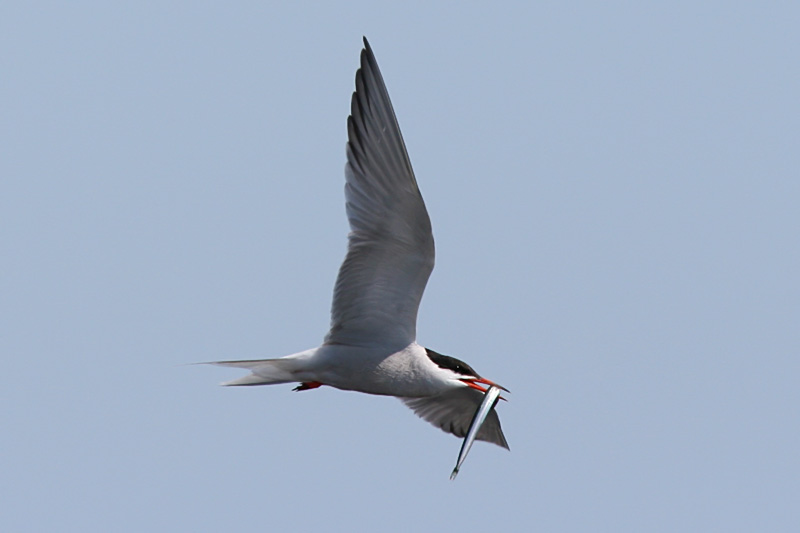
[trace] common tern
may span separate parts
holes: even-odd
[[[340,268],[334,290],[330,330],[319,347],[274,359],[222,361],[213,364],[248,369],[252,374],[222,384],[233,386],[299,383],[295,391],[309,390],[325,385],[344,390],[398,397],[420,417],[447,432],[465,439],[453,478],[475,438],[509,449],[495,407],[501,386],[481,376],[467,363],[424,347],[416,342],[416,322],[419,304],[434,264],[434,242],[429,217],[415,177],[388,93],[371,47],[365,37],[347,124],[345,183],[346,211],[350,227],[346,257]]]

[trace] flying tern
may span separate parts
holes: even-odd
[[[331,327],[321,346],[276,359],[221,361],[213,364],[248,369],[252,374],[224,383],[231,386],[299,383],[295,391],[310,390],[324,385],[344,390],[398,397],[420,417],[447,432],[465,439],[459,459],[459,467],[475,438],[509,449],[495,407],[500,386],[480,375],[467,363],[424,347],[416,342],[416,319],[423,292],[434,265],[434,242],[429,217],[415,177],[388,93],[371,47],[365,37],[347,124],[345,183],[346,211],[350,226],[346,258],[340,268],[333,295]]]

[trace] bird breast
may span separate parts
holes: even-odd
[[[323,345],[317,354],[321,382],[339,389],[357,391],[372,394],[405,397],[421,397],[434,395],[459,386],[457,381],[449,379],[449,375],[433,363],[427,356],[424,348],[415,342],[400,350],[396,350],[376,347],[359,347],[339,345]]]

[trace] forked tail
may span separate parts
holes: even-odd
[[[222,383],[223,386],[241,386],[264,385],[288,383],[303,381],[305,376],[308,358],[312,354],[307,351],[277,359],[222,361],[210,363],[215,365],[247,369],[251,371],[249,375]]]

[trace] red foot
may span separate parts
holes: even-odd
[[[313,389],[317,388],[323,385],[323,383],[316,381],[310,382],[303,382],[298,386],[293,389],[293,391],[301,391]]]

